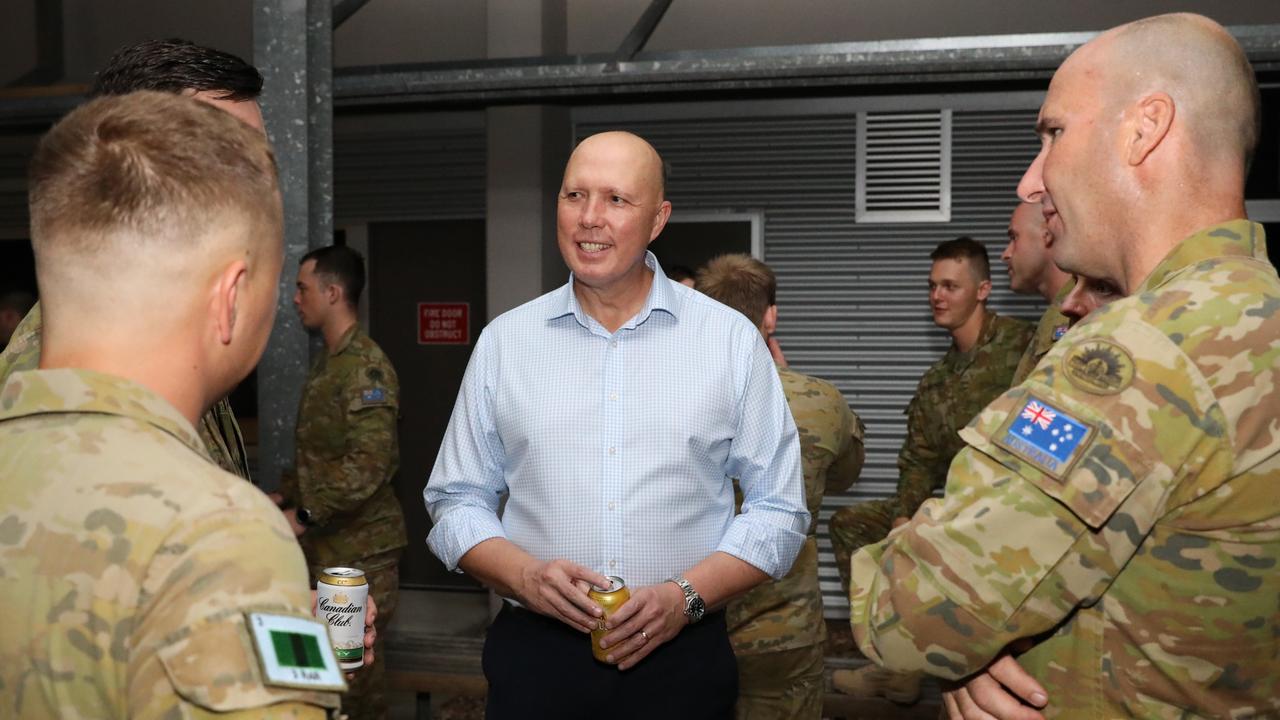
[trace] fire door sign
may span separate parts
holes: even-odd
[[[423,302],[418,304],[418,343],[425,345],[465,345],[470,344],[469,303]]]

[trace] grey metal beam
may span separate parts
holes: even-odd
[[[265,123],[277,159],[284,207],[284,265],[280,282],[276,321],[258,371],[259,459],[256,480],[269,491],[278,487],[281,470],[293,465],[296,412],[309,364],[310,344],[292,305],[294,280],[299,261],[306,251],[332,242],[332,0],[254,0],[254,61],[265,78],[261,102]]]
[[[348,19],[367,4],[370,0],[333,0],[332,15],[332,29],[336,30],[340,26]]]
[[[672,0],[653,0],[642,14],[635,25],[624,40],[615,55],[617,61],[629,61],[644,47],[671,4]]]
[[[65,70],[64,36],[63,27],[63,3],[44,0],[33,0],[35,7],[36,64],[34,68],[8,84],[12,87],[50,84],[62,80]]]
[[[346,69],[336,74],[334,82],[335,101],[339,107],[404,103],[425,104],[481,104],[605,98],[654,92],[677,93],[860,86],[896,84],[1047,79],[1070,52],[1097,33],[1054,33],[871,42],[670,53],[641,53],[629,62],[616,62],[612,55],[563,58],[530,58],[502,61]],[[1229,28],[1259,70],[1280,70],[1280,24]]]
[[[333,97],[338,108],[407,103],[422,105],[477,105],[529,102],[583,102],[656,92],[670,95],[742,91],[792,91],[813,88],[1032,80],[1047,80],[1066,56],[1095,33],[1071,33],[971,37],[662,53],[641,53],[632,61],[618,64],[611,55],[558,58],[533,58],[387,67],[351,68],[337,71],[333,78]],[[0,92],[0,127],[52,121],[79,102],[82,97],[4,98]],[[1259,72],[1280,72],[1280,24],[1229,27]]]

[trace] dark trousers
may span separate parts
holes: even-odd
[[[636,666],[624,672],[593,659],[589,637],[551,618],[505,604],[488,632],[482,656],[483,670],[489,685],[486,720],[526,720],[540,718],[597,720],[601,718],[686,718],[692,720],[732,720],[737,691],[737,668],[722,612],[708,614],[700,623],[685,627],[677,637],[656,649]]]

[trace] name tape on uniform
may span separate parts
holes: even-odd
[[[995,443],[1035,466],[1052,477],[1061,480],[1086,448],[1094,430],[1092,426],[1069,415],[1058,408],[1030,394],[1021,409],[1006,422],[995,438]]]
[[[252,612],[245,614],[262,670],[264,685],[315,690],[346,691],[346,686],[330,643],[326,626],[319,621],[291,616]]]

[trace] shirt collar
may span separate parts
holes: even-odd
[[[51,414],[103,414],[131,418],[152,426],[178,440],[205,458],[211,458],[191,423],[168,402],[146,387],[129,380],[84,369],[49,369],[14,373],[0,390],[0,421],[22,417]]]
[[[667,278],[656,257],[651,251],[646,251],[644,261],[654,275],[645,303],[635,317],[624,324],[622,328],[633,328],[645,322],[654,310],[660,310],[678,319],[684,300],[675,288],[675,284]],[[551,303],[547,319],[552,320],[572,314],[582,326],[590,328],[594,320],[590,319],[582,308],[573,290],[574,276],[570,273],[569,281],[557,291],[556,295]]]
[[[986,313],[980,333],[975,343],[968,351],[960,352],[953,338],[949,353],[954,353],[951,357],[951,367],[955,373],[961,372],[973,362],[981,348],[990,343],[996,333],[996,313],[985,309]]]
[[[1161,285],[1177,272],[1202,260],[1227,256],[1244,256],[1266,260],[1265,231],[1261,225],[1245,219],[1236,219],[1203,229],[1182,240],[1156,267],[1139,286],[1134,295],[1155,289]]]
[[[356,322],[343,334],[334,349],[329,355],[336,356],[344,352],[350,346],[359,330],[359,322]]]

